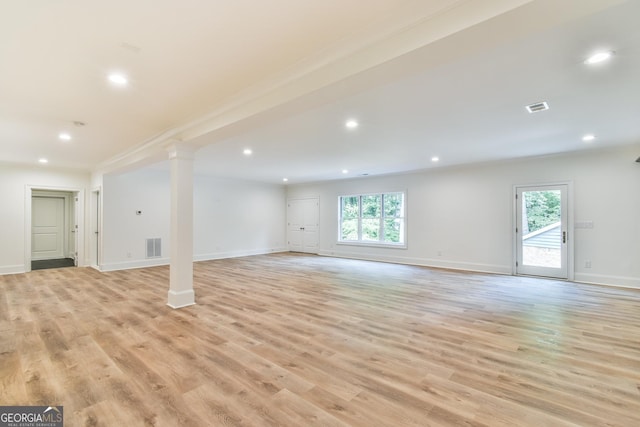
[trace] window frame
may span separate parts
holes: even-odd
[[[345,194],[338,196],[338,229],[337,244],[342,245],[380,247],[402,249],[406,249],[408,237],[407,193],[404,189],[399,191],[373,192],[369,193],[349,194]],[[379,241],[367,240],[363,240],[362,229],[363,220],[362,203],[362,198],[368,196],[380,196],[380,203],[379,207],[380,211],[379,222]],[[343,199],[357,197],[358,201],[357,232],[358,240],[342,240],[343,211]],[[402,219],[403,233],[403,239],[402,243],[384,242],[385,219]],[[403,204],[403,217],[386,217],[384,205],[385,199],[385,195],[395,195],[401,193]]]

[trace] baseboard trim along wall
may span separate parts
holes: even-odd
[[[396,256],[383,256],[372,254],[340,252],[321,251],[319,255],[324,256],[375,261],[438,268],[486,273],[511,275],[512,271],[511,266],[507,266],[466,262],[448,261],[433,259],[404,257]]]
[[[246,256],[261,255],[272,253],[288,252],[287,248],[282,247],[280,248],[269,248],[254,250],[245,250],[229,251],[195,255],[194,257],[194,261],[205,261],[221,259],[242,257]]]
[[[447,261],[436,259],[428,259],[392,256],[382,256],[370,254],[321,251],[318,255],[331,257],[386,262],[427,267],[495,274],[512,275],[512,271],[511,266],[504,266],[487,264],[463,262]],[[574,276],[574,282],[606,286],[622,287],[636,289],[640,289],[640,278],[578,273],[576,272]]]
[[[17,274],[25,273],[24,263],[19,265],[16,265],[0,266],[0,275]]]
[[[100,264],[100,271],[105,272],[115,271],[158,266],[167,265],[171,262],[169,258],[152,258],[154,259],[137,260],[125,262],[116,263]]]
[[[574,277],[574,281],[577,282],[589,284],[608,285],[612,286],[629,288],[640,289],[640,278],[617,276],[612,276],[595,274],[575,273]]]
[[[265,248],[267,249],[251,250],[243,250],[194,255],[194,262],[222,259],[265,254],[281,252],[287,252],[288,248]],[[170,259],[165,257],[161,258],[138,260],[125,262],[104,264],[100,265],[100,271],[106,272],[113,271],[132,269],[159,266],[170,264]]]
[[[383,256],[372,254],[350,253],[330,251],[321,251],[318,255],[323,256],[384,262],[438,268],[484,273],[512,275],[511,266],[451,261],[445,261],[436,259],[416,258],[392,256]],[[635,277],[615,276],[580,273],[576,272],[574,278],[575,282],[590,284],[640,289],[640,278]],[[288,252],[287,248],[270,248],[258,250],[232,251],[195,255],[194,262],[276,253]],[[126,262],[106,264],[101,265],[98,271],[105,272],[168,265],[170,262],[169,258],[156,258],[158,259],[139,260]],[[24,265],[18,265],[0,266],[0,275],[19,274],[25,273]]]

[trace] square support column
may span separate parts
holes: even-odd
[[[183,143],[174,143],[168,148],[171,173],[170,254],[170,289],[168,293],[168,305],[173,308],[179,308],[195,304],[195,296],[193,288],[193,162],[195,149]]]

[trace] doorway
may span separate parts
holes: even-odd
[[[24,271],[28,272],[35,269],[50,268],[56,268],[64,266],[79,266],[84,265],[84,193],[82,189],[35,186],[25,186],[24,225]]]
[[[569,256],[570,252],[569,237],[569,215],[568,184],[556,184],[558,185],[522,186],[515,188],[516,212],[516,227],[515,231],[516,251],[515,272],[519,275],[530,275],[565,279],[569,279]]]
[[[31,270],[77,266],[78,262],[78,254],[77,249],[79,245],[77,220],[78,200],[77,196],[72,192],[32,190],[31,198]]]
[[[293,199],[288,201],[287,210],[287,237],[289,250],[295,252],[318,253],[319,210],[319,198],[310,198],[308,199]]]

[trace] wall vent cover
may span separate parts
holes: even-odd
[[[147,238],[146,241],[146,258],[157,258],[161,257],[161,238]]]
[[[548,103],[546,102],[540,102],[532,104],[526,106],[527,111],[530,113],[534,113],[547,110],[549,109]]]

